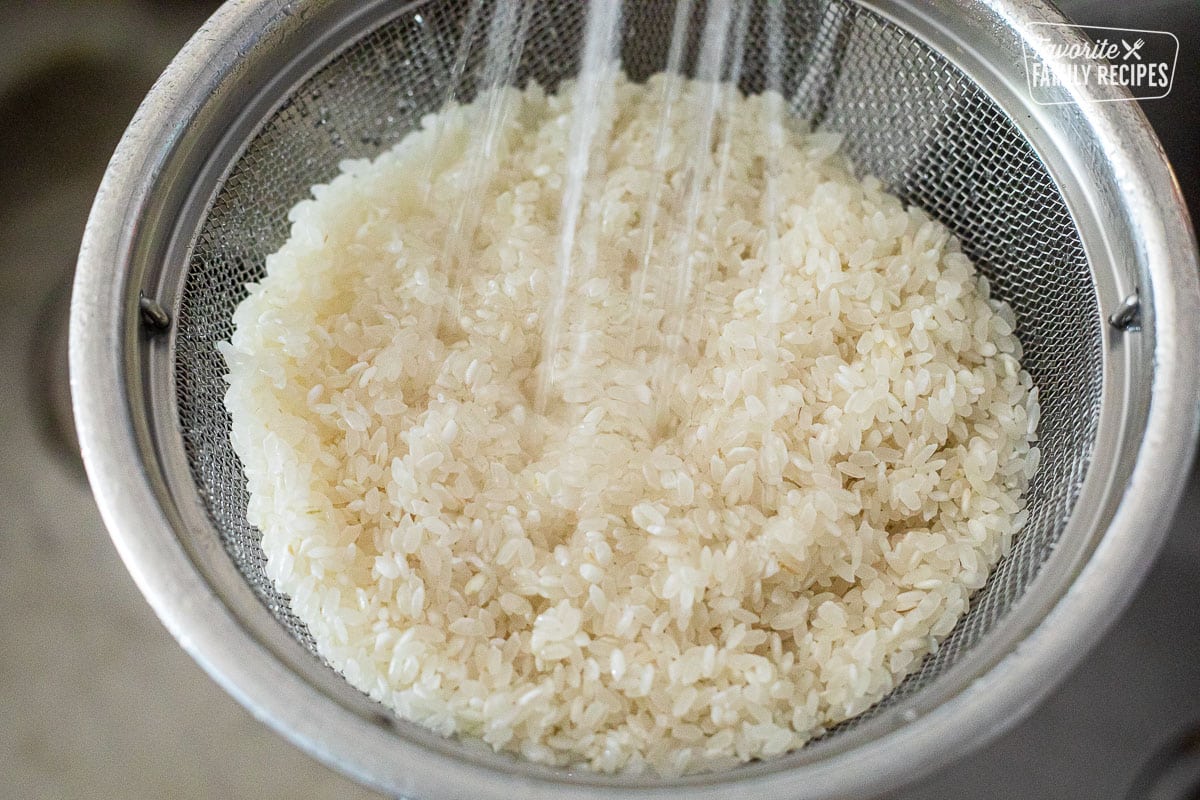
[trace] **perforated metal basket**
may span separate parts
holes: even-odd
[[[924,2],[786,2],[784,88],[796,117],[845,134],[845,148],[858,166],[946,223],[1017,315],[1026,365],[1040,390],[1042,463],[1029,491],[1030,523],[942,647],[882,703],[796,753],[728,771],[669,781],[554,770],[493,753],[477,742],[446,740],[401,720],[350,687],[315,654],[312,639],[267,578],[257,531],[245,522],[246,484],[230,443],[218,342],[230,337],[232,311],[288,234],[286,211],[349,157],[374,155],[400,139],[445,99],[468,4],[444,0],[400,4],[384,0],[230,3],[196,36],[158,83],[128,130],[100,190],[82,250],[72,316],[72,377],[80,439],[97,498],[121,555],[164,622],[205,668],[251,710],[312,753],[388,792],[420,796],[581,797],[612,790],[717,797],[733,790],[775,797],[841,797],[880,789],[944,762],[1007,724],[1038,700],[1100,634],[1150,564],[1187,472],[1197,427],[1200,301],[1194,240],[1176,185],[1146,121],[1132,102],[1080,103],[1065,88],[1059,105],[1035,105],[1025,89],[1025,51],[1077,36],[1068,28],[1043,28],[1031,38],[1034,23],[1063,20],[1037,2],[967,2],[932,10]],[[578,69],[586,4],[546,0],[536,6],[517,77],[552,87]],[[630,77],[642,80],[665,66],[674,2],[627,0],[621,58]],[[751,11],[742,87],[750,93],[764,88],[768,15],[757,4]],[[469,99],[476,87],[485,47],[483,25],[456,94]]]

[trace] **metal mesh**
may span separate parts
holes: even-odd
[[[862,171],[877,175],[906,201],[917,204],[953,229],[994,290],[1016,310],[1025,363],[1040,391],[1042,462],[1028,492],[1029,525],[940,649],[881,704],[838,729],[844,729],[926,686],[1000,625],[1058,541],[1084,478],[1099,418],[1102,371],[1101,324],[1093,281],[1076,228],[1054,182],[1018,128],[973,82],[927,45],[866,10],[836,1],[787,4],[783,86],[796,116],[845,135],[845,149]],[[214,346],[232,334],[232,312],[245,295],[244,285],[263,276],[265,257],[287,239],[287,210],[309,194],[310,186],[333,178],[343,158],[372,156],[400,139],[445,100],[468,3],[429,0],[357,39],[295,90],[250,140],[219,189],[197,235],[177,314],[175,364],[179,418],[195,483],[227,552],[271,613],[312,652],[313,640],[266,577],[258,533],[245,519],[247,496],[241,466],[229,443],[230,421],[222,405],[225,368]],[[545,1],[535,10],[516,80],[552,87],[578,69],[586,4]],[[632,79],[643,79],[665,67],[674,5],[670,0],[628,2],[621,49],[624,67]],[[766,16],[760,6],[750,16],[742,89],[762,90],[766,65]],[[480,25],[457,95],[469,99],[483,64],[487,23]],[[691,69],[700,45],[693,37],[684,66]],[[697,2],[693,30],[700,31],[705,4]]]

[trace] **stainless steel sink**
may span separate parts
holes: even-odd
[[[56,2],[0,4],[0,313],[0,463],[0,643],[0,796],[7,798],[363,798],[375,796],[305,757],[256,721],[205,676],[156,620],[111,547],[63,423],[67,405],[62,334],[68,289],[84,221],[110,152],[141,98],[169,58],[212,9],[214,3]]]
[[[45,0],[0,8],[0,189],[0,369],[10,379],[0,383],[0,605],[0,795],[23,798],[376,797],[315,763],[255,721],[210,681],[157,623],[110,546],[77,463],[66,417],[61,335],[67,286],[84,220],[105,162],[137,102],[168,58],[214,6],[212,0],[169,4],[138,0],[100,2]],[[1165,549],[1148,581],[1102,644],[1037,711],[977,754],[889,798],[995,798],[1116,800],[1124,796],[1139,769],[1172,735],[1200,724],[1200,480],[1195,474]],[[1200,206],[1200,168],[1193,151],[1200,113],[1200,6],[1193,2],[1102,3],[1078,0],[1062,4],[1069,15],[1088,24],[1172,30],[1182,42],[1175,88],[1170,98],[1145,103],[1195,208]]]

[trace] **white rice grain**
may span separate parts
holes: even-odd
[[[226,402],[250,491],[248,519],[262,531],[268,571],[328,661],[369,695],[443,734],[466,733],[534,760],[612,771],[648,765],[663,772],[690,771],[783,753],[882,698],[946,635],[1027,517],[1021,495],[1037,469],[1038,394],[1020,364],[1015,315],[989,291],[946,228],[884,192],[878,180],[854,178],[834,136],[785,132],[774,178],[778,246],[766,253],[762,133],[771,99],[721,88],[730,137],[721,194],[708,187],[699,206],[705,286],[696,294],[662,420],[651,390],[663,351],[660,331],[680,223],[671,189],[687,181],[688,121],[710,89],[682,80],[664,151],[667,176],[652,174],[663,76],[640,85],[618,80],[611,118],[599,127],[608,170],[587,186],[579,242],[595,242],[586,272],[569,290],[554,396],[545,415],[531,411],[554,270],[573,87],[503,91],[510,122],[482,200],[482,224],[461,259],[461,286],[450,286],[439,264],[447,225],[471,191],[468,155],[435,145],[435,132],[462,142],[483,120],[488,100],[446,110],[373,162],[356,161],[291,212],[292,233],[235,315]],[[631,274],[642,241],[658,242],[645,275]],[[761,291],[774,258],[782,259],[777,286]],[[636,301],[648,323],[630,330]]]

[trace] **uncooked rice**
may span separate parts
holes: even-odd
[[[640,85],[617,78],[614,103],[596,135],[604,166],[589,183],[547,412],[533,411],[546,311],[551,306],[574,86],[503,90],[504,125],[481,199],[479,226],[445,270],[447,229],[479,180],[472,157],[486,102],[447,108],[378,159],[345,162],[341,174],[291,211],[292,233],[237,311],[235,335],[221,348],[230,368],[227,404],[270,574],[327,659],[350,683],[404,716],[442,733],[475,736],[533,761],[676,774],[783,753],[881,700],[951,630],[1025,521],[1023,492],[1036,466],[1037,394],[1021,362],[1012,309],[994,298],[947,228],[852,172],[833,135],[788,130],[775,158],[764,158],[764,136],[777,95],[750,96],[722,86],[715,159],[728,158],[704,185],[692,257],[696,276],[678,362],[659,386],[664,319],[692,159],[690,125],[707,85],[680,79],[679,109],[665,139],[665,182],[654,165],[665,76]],[[641,255],[650,223],[657,246],[640,283]]]

